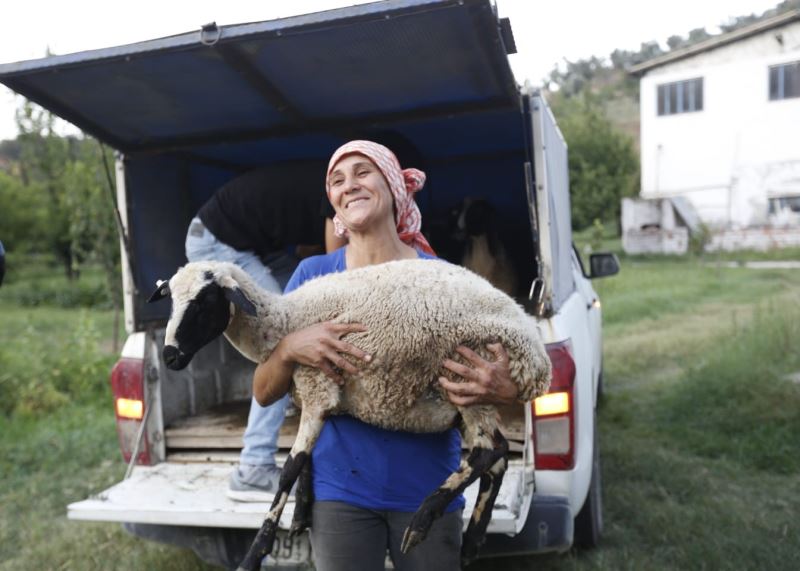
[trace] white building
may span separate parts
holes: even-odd
[[[711,227],[735,232],[758,226],[762,232],[800,226],[800,11],[796,10],[730,33],[721,35],[690,47],[674,51],[636,66],[630,72],[640,77],[641,147],[641,198],[648,199],[686,197],[694,207],[701,220]]]

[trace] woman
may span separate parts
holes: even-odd
[[[456,498],[432,527],[427,539],[406,555],[399,552],[404,529],[423,500],[459,467],[461,448],[460,436],[455,429],[435,434],[415,434],[383,430],[344,415],[328,418],[312,453],[314,499],[311,540],[318,571],[383,570],[387,548],[397,570],[460,569],[460,555],[463,497]],[[388,148],[370,141],[352,141],[339,148],[330,159],[326,181],[327,195],[336,213],[334,220],[338,234],[349,239],[348,245],[329,254],[305,259],[290,280],[286,292],[317,276],[395,260],[416,258],[435,259],[432,249],[420,231],[421,216],[412,195],[424,185],[425,174],[415,169],[402,170],[394,154]],[[254,395],[262,406],[279,400],[288,390],[295,365],[300,364],[320,368],[334,382],[343,383],[343,374],[358,372],[343,354],[368,362],[372,357],[341,338],[347,334],[365,330],[362,325],[325,322],[295,332],[282,339],[268,360],[257,367],[254,377]],[[464,405],[479,402],[509,403],[515,400],[517,389],[510,379],[506,352],[498,345],[492,345],[493,361],[486,361],[464,346],[457,350],[473,367],[446,360],[444,366],[463,377],[466,382],[454,383],[439,379],[454,404]]]

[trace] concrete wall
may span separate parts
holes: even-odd
[[[639,200],[624,198],[622,202],[622,242],[623,250],[629,254],[684,254],[688,251],[689,237],[689,229],[684,226],[678,226],[674,209],[669,200]]]
[[[753,37],[651,70],[641,79],[641,198],[685,196],[691,201],[703,221],[713,226],[736,228],[767,223],[768,196],[800,191],[800,98],[769,101],[768,66],[800,60],[800,22],[794,22]],[[704,102],[703,111],[661,116],[657,116],[657,85],[696,77],[703,77]],[[782,44],[776,38],[776,33],[781,35]]]

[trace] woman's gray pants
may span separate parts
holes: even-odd
[[[387,550],[397,571],[455,571],[460,569],[460,554],[462,530],[462,509],[445,514],[434,522],[425,540],[405,555],[399,550],[404,532],[414,512],[379,511],[360,508],[341,502],[315,501],[313,505],[311,539],[314,561],[317,571],[384,571]]]

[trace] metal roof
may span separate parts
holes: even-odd
[[[728,33],[722,34],[687,47],[673,50],[666,54],[651,59],[631,67],[628,72],[633,75],[641,75],[655,68],[659,67],[706,52],[755,35],[760,34],[781,26],[800,20],[800,10],[793,10],[783,14],[764,20]]]
[[[507,22],[499,21],[490,0],[391,0],[276,20],[219,27],[211,25],[189,33],[117,47],[0,65],[0,82],[119,150],[157,152],[335,132],[354,124],[384,125],[519,107],[517,87],[506,55],[513,52],[513,39]]]

